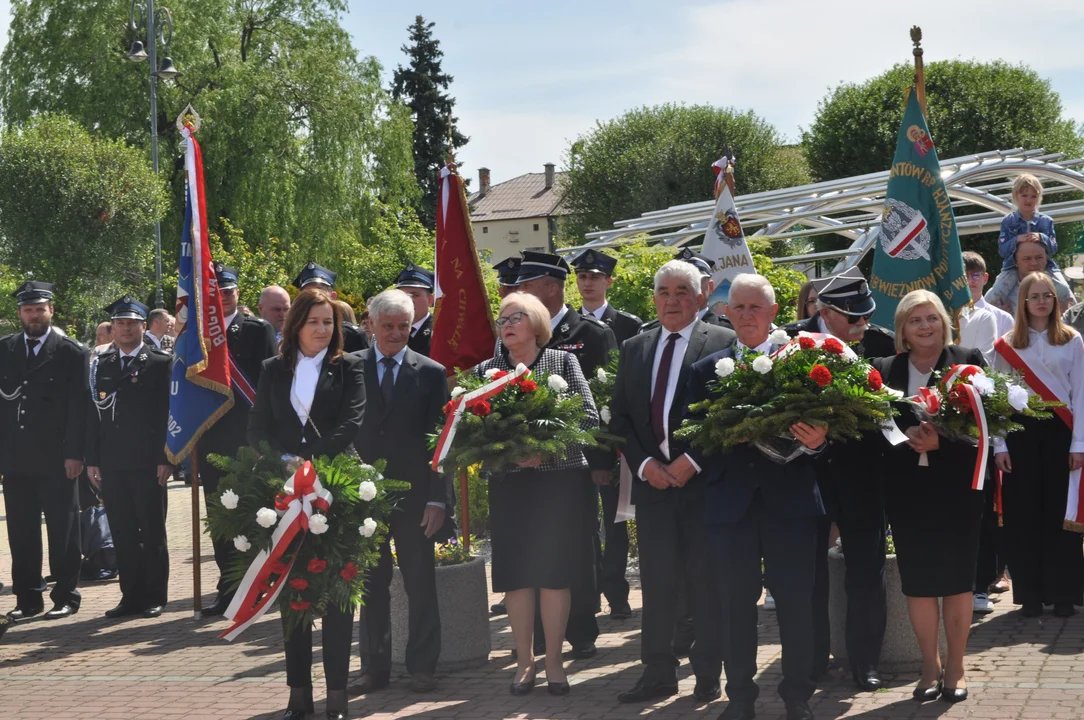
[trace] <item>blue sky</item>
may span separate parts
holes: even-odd
[[[667,102],[708,103],[755,110],[793,141],[812,120],[818,102],[829,88],[842,81],[861,81],[910,58],[909,26],[922,25],[926,61],[952,58],[1024,62],[1052,82],[1070,117],[1084,122],[1084,3],[1080,0],[983,0],[913,0],[903,3],[880,0],[700,0],[556,0],[529,4],[518,0],[349,0],[349,12],[342,18],[360,54],[377,56],[388,75],[406,58],[399,50],[417,13],[436,23],[435,33],[445,54],[444,67],[452,76],[461,130],[472,138],[458,158],[472,176],[479,166],[490,167],[495,183],[526,172],[541,172],[544,162],[561,164],[569,142],[601,121],[641,105]],[[0,0],[0,27],[6,40],[9,1]],[[1010,34],[1006,27],[1035,29]]]

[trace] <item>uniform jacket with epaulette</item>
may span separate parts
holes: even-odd
[[[87,399],[89,351],[73,339],[50,331],[45,336],[36,358],[28,362],[24,333],[20,332],[0,339],[0,418],[0,475],[54,475],[64,473],[65,459],[82,460],[84,455],[84,422]]]
[[[429,314],[426,319],[418,329],[410,338],[408,342],[408,347],[415,352],[426,357],[430,355],[432,333],[434,321],[433,315]]]
[[[267,321],[238,313],[227,330],[227,344],[230,355],[255,390],[258,385],[263,361],[277,354],[278,348],[273,327]],[[250,407],[244,399],[235,393],[234,407],[203,435],[199,444],[201,453],[215,453],[234,456],[238,448],[246,444],[246,437]]]
[[[642,319],[630,313],[618,310],[608,303],[601,319],[602,323],[609,327],[613,331],[619,348],[627,339],[638,334],[643,323]],[[580,314],[585,315],[592,314],[581,307]]]

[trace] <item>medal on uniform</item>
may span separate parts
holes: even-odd
[[[104,400],[106,398],[107,394],[103,391],[99,392],[99,398],[100,400]]]

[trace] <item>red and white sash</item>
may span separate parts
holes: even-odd
[[[958,386],[965,393],[967,401],[974,415],[978,431],[978,450],[972,483],[972,490],[983,490],[987,464],[989,455],[989,428],[980,394],[977,388],[965,380],[973,375],[982,373],[982,369],[978,366],[965,364],[951,366],[950,372],[943,381],[944,388],[951,389],[954,382],[958,379],[965,379],[964,383]]]
[[[1018,349],[1014,348],[1002,337],[995,342],[995,349],[1015,370],[1021,374],[1029,388],[1045,401],[1066,403],[1064,407],[1053,408],[1054,413],[1072,430],[1074,425],[1073,413],[1068,406],[1070,398],[1069,389],[1064,387],[1030,348]],[[1084,520],[1084,498],[1081,494],[1081,470],[1070,471],[1068,493],[1066,502],[1065,523],[1073,525],[1075,530]]]

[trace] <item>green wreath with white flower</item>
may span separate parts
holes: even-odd
[[[210,461],[224,473],[217,492],[208,498],[206,525],[213,540],[232,543],[238,552],[226,578],[233,590],[239,590],[228,616],[239,627],[277,605],[289,627],[311,622],[333,605],[352,613],[361,602],[366,572],[377,563],[379,549],[388,531],[389,519],[399,493],[409,489],[409,483],[383,478],[384,460],[368,466],[349,454],[317,458],[292,473],[278,454],[265,444],[259,450],[242,446],[235,459],[211,454]]]
[[[597,368],[594,376],[587,378],[589,387],[598,410],[600,419],[600,425],[594,432],[597,443],[600,448],[618,452],[625,442],[624,438],[610,433],[609,424],[612,418],[610,408],[614,391],[619,362],[619,350],[613,349],[610,353],[607,365]]]

